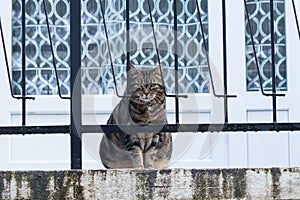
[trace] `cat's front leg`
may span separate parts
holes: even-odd
[[[156,148],[159,141],[159,135],[157,134],[155,135],[154,135],[152,139],[150,148],[148,149],[146,153],[143,154],[144,162],[144,167],[147,168],[155,168],[154,163],[157,152],[157,149]]]
[[[157,153],[157,151],[158,150],[152,149],[150,150],[145,153],[144,154],[143,159],[144,157],[144,167],[149,169],[153,169],[154,167],[154,163],[155,157]]]
[[[129,160],[130,158],[132,161],[133,167],[136,168],[140,169],[144,168],[143,159],[143,154],[140,148],[139,147],[134,147],[131,151]]]

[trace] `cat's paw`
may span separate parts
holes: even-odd
[[[134,167],[136,169],[144,169],[144,166],[143,165],[139,165]]]

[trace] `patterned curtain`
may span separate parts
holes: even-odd
[[[270,1],[262,0],[247,0],[247,6],[249,13],[251,26],[252,28],[259,66],[263,81],[263,86],[265,90],[272,90],[272,68],[271,53],[270,14]],[[286,46],[285,23],[285,4],[284,0],[274,0],[274,21],[275,32],[274,36],[275,40],[275,57],[276,79],[276,86],[277,90],[282,91],[287,91],[286,55]],[[247,75],[247,91],[258,91],[260,87],[259,84],[259,80],[253,50],[251,43],[250,32],[247,19],[245,19],[246,23],[245,25],[246,29],[246,69]]]
[[[105,35],[102,15],[99,0],[81,0],[82,8],[81,14],[82,24],[82,38],[81,42],[82,58],[82,94],[109,94],[115,91]],[[184,93],[209,93],[209,79],[206,59],[195,0],[177,0],[178,31],[179,83],[179,92]],[[26,0],[26,93],[30,95],[48,95],[57,94],[57,87],[50,49],[43,4],[41,0]],[[53,41],[60,85],[63,94],[70,94],[70,28],[69,24],[70,14],[69,0],[46,0],[51,32],[51,36]],[[152,31],[147,0],[129,0],[130,8],[130,62],[139,67],[153,67],[157,65],[157,58]],[[153,0],[151,4],[151,13],[153,14],[160,59],[164,66],[164,78],[168,93],[174,93],[174,24],[173,0]],[[118,90],[124,88],[126,81],[126,11],[125,0],[103,0],[111,50]],[[15,94],[21,94],[21,0],[13,0],[13,23],[12,60],[13,88]],[[208,25],[207,0],[200,0],[201,18],[204,25],[205,38],[208,39]]]

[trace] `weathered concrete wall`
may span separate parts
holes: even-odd
[[[82,171],[58,171],[6,172],[0,172],[0,199],[28,199],[32,200],[39,199],[43,200],[50,199],[74,199],[78,200],[83,199],[119,199],[201,199],[269,199],[273,198],[278,199],[300,199],[300,169],[283,169],[273,168],[271,169],[226,169],[206,170],[198,169],[190,170],[184,169],[162,170],[104,170]]]

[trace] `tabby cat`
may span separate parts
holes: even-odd
[[[167,168],[168,166],[172,151],[172,139],[170,133],[159,133],[158,131],[153,133],[148,132],[132,133],[122,133],[104,134],[100,146],[100,155],[103,165],[107,168]],[[114,109],[107,122],[107,124],[146,124],[167,124],[166,113],[166,101],[163,84],[161,78],[160,66],[153,69],[138,69],[133,65],[131,65],[129,75],[130,80],[128,90],[129,91],[124,94],[131,97],[123,97],[119,103]]]

